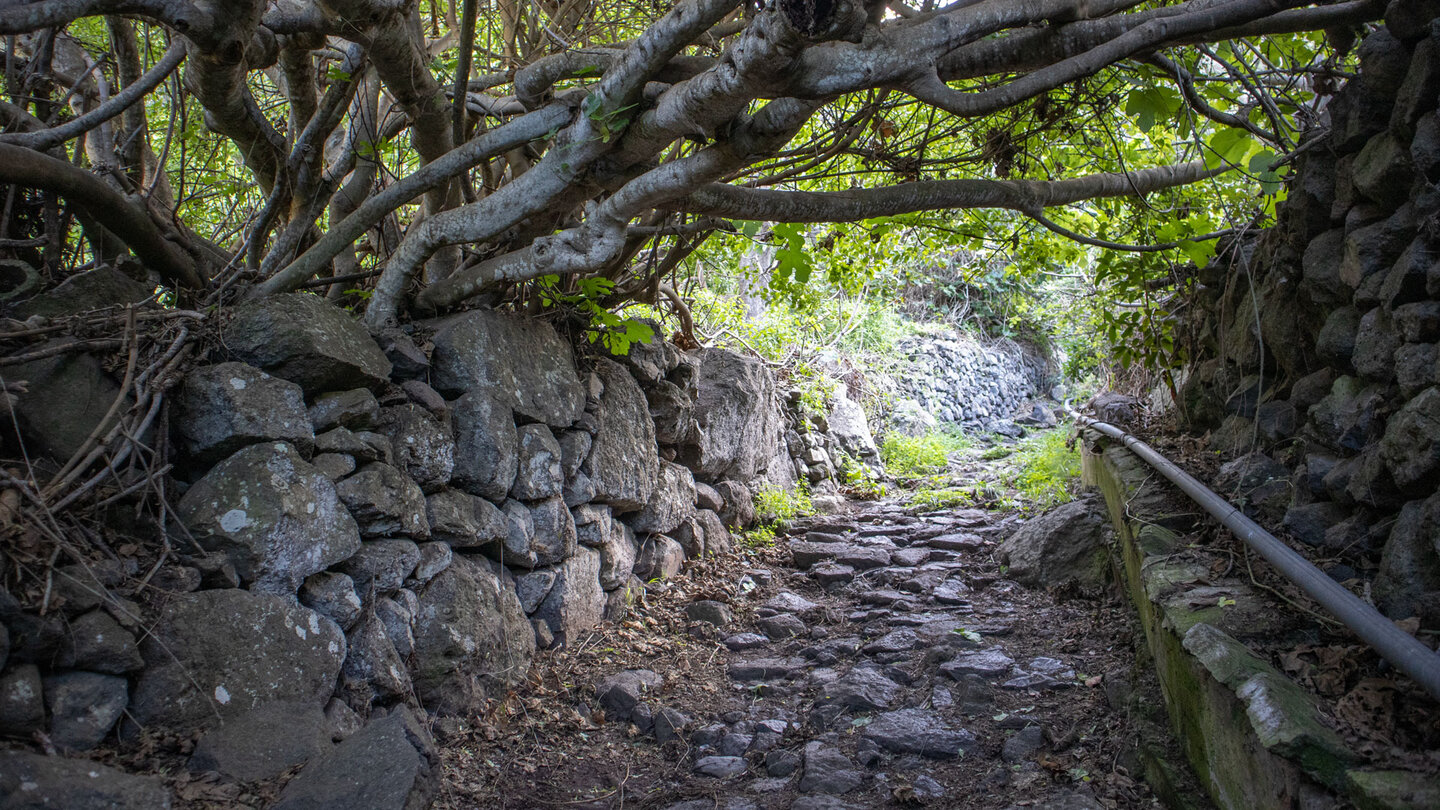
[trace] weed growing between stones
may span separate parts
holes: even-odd
[[[1039,512],[1074,499],[1074,487],[1080,472],[1080,457],[1071,443],[1067,431],[1054,430],[1035,434],[1022,440],[1017,456],[1019,470],[1010,483],[1018,492],[1025,511]]]
[[[808,488],[802,482],[791,491],[769,484],[762,486],[755,496],[755,507],[758,520],[763,524],[783,526],[794,519],[814,514],[814,508]]]
[[[955,427],[945,431],[936,431],[920,436],[909,436],[893,433],[886,436],[881,447],[881,454],[887,469],[892,476],[901,479],[920,477],[945,472],[951,455],[974,447],[974,440]]]

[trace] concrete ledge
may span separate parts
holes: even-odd
[[[1118,536],[1116,574],[1139,614],[1174,730],[1191,765],[1215,804],[1223,810],[1291,810],[1296,807],[1323,809],[1353,806],[1390,810],[1415,810],[1440,806],[1440,790],[1411,772],[1358,770],[1361,759],[1334,731],[1311,695],[1245,645],[1246,638],[1274,638],[1301,628],[1297,610],[1244,580],[1226,574],[1237,566],[1221,553],[1189,546],[1181,534],[1199,524],[1200,512],[1142,460],[1093,431],[1083,432],[1083,480],[1103,493]]]

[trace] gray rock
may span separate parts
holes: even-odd
[[[61,667],[87,670],[111,674],[124,674],[141,668],[144,664],[133,635],[122,627],[107,612],[93,609],[68,623],[66,636],[56,663]]]
[[[0,676],[0,735],[11,737],[26,737],[44,728],[45,720],[44,689],[38,667],[29,663],[13,666]]]
[[[698,352],[698,394],[694,411],[697,429],[691,441],[681,448],[680,460],[704,480],[713,481],[725,479],[752,480],[765,470],[770,459],[776,455],[783,427],[775,383],[769,370],[762,361],[719,348],[708,348]]]
[[[154,810],[169,810],[172,806],[172,796],[159,777],[129,775],[107,766],[88,760],[53,757],[19,751],[0,751],[0,805],[12,810],[41,810],[45,808],[63,808],[67,810],[114,810],[118,808]]]
[[[654,714],[654,734],[658,743],[663,744],[673,739],[680,739],[685,729],[692,722],[689,717],[677,710],[669,707],[663,707]]]
[[[1285,513],[1282,525],[1295,539],[1312,546],[1324,546],[1327,531],[1348,517],[1351,511],[1338,504],[1326,500],[1309,504],[1291,506]]]
[[[298,596],[301,604],[336,623],[340,628],[348,630],[360,616],[363,608],[351,577],[342,573],[326,571],[309,576],[300,589]]]
[[[1408,399],[1417,395],[1427,387],[1440,381],[1440,374],[1435,373],[1440,366],[1437,362],[1440,358],[1440,347],[1432,343],[1424,344],[1407,344],[1397,349],[1394,357],[1396,378],[1402,398]]]
[[[572,642],[580,638],[582,633],[598,625],[602,618],[605,606],[605,595],[599,583],[600,553],[592,549],[580,547],[574,555],[556,567],[556,582],[535,612],[535,617],[544,620],[555,634],[557,640]]]
[[[527,614],[533,614],[548,594],[555,583],[557,572],[552,568],[541,568],[515,576],[517,595],[522,609]]]
[[[374,701],[390,702],[407,697],[412,692],[412,683],[404,661],[379,617],[372,611],[364,616],[347,634],[347,654],[341,670],[341,693],[349,703],[361,713],[366,712]]]
[[[566,481],[572,481],[579,472],[593,445],[593,436],[588,432],[581,430],[570,430],[561,432],[557,439],[561,449],[561,463],[562,473]]]
[[[364,595],[370,592],[387,593],[399,589],[417,566],[420,558],[419,548],[413,541],[402,539],[366,540],[357,552],[336,566],[336,570],[349,576],[353,581],[357,592]]]
[[[358,549],[360,535],[352,515],[343,507],[335,486],[323,474],[305,462],[291,445],[280,442],[248,446],[217,465],[181,497],[176,512],[197,540],[206,550],[223,552],[230,559],[242,580],[257,590],[293,594],[304,578],[348,557]]]
[[[629,527],[611,518],[611,529],[608,533],[607,540],[596,548],[601,555],[599,577],[602,588],[609,590],[619,587],[632,576],[639,550],[639,545]]]
[[[778,612],[787,612],[803,615],[820,608],[818,604],[789,591],[783,591],[767,600],[761,607]]]
[[[394,451],[393,464],[406,472],[424,492],[434,492],[450,481],[456,464],[456,445],[448,427],[419,405],[408,404],[401,406],[385,408],[381,411],[378,431],[390,439]]]
[[[423,585],[446,568],[453,561],[453,551],[449,544],[442,542],[431,542],[419,544],[420,557],[412,576],[416,584]]]
[[[818,543],[802,541],[790,541],[788,545],[794,566],[799,569],[804,570],[809,569],[819,563],[832,560],[840,553],[846,549],[843,545],[831,543]]]
[[[658,442],[663,445],[677,445],[685,442],[692,437],[696,429],[694,414],[694,401],[687,391],[667,380],[659,380],[646,387],[645,394],[651,416],[654,422]]]
[[[651,535],[641,543],[634,568],[635,575],[646,581],[671,579],[678,574],[685,559],[684,550],[676,541],[666,535]]]
[[[448,414],[449,407],[442,395],[428,384],[418,379],[408,379],[403,382],[400,387],[410,402],[414,403],[422,407],[436,417],[442,418]]]
[[[546,650],[551,648],[555,642],[555,637],[548,624],[542,620],[538,619],[531,619],[530,624],[535,634],[535,640],[536,648],[540,650]]]
[[[1411,162],[1408,141],[1403,141],[1390,132],[1383,132],[1370,140],[1355,158],[1352,170],[1352,179],[1357,190],[1375,202],[1391,207],[1397,206],[1406,200],[1414,169]]]
[[[881,711],[893,708],[902,691],[901,686],[877,670],[869,667],[856,667],[837,680],[826,683],[822,689],[821,705],[833,705],[848,711],[859,712]]]
[[[1380,446],[1381,456],[1396,485],[1404,491],[1418,495],[1433,487],[1440,473],[1440,388],[1432,386],[1411,399],[1388,421]]]
[[[723,505],[718,512],[725,525],[747,528],[753,525],[756,519],[756,512],[754,504],[754,495],[744,483],[732,480],[718,482],[713,486],[722,499]]]
[[[646,695],[658,689],[663,683],[663,679],[653,671],[642,669],[633,669],[622,671],[606,677],[595,685],[596,699],[611,718],[619,720],[628,720]]]
[[[532,424],[519,427],[519,443],[518,472],[510,491],[510,497],[525,501],[531,501],[547,499],[561,494],[565,478],[561,465],[562,450],[549,428],[542,424]]]
[[[976,675],[988,678],[1001,676],[1009,672],[1014,666],[1014,661],[1002,651],[995,648],[969,653],[964,653],[941,665],[940,673],[959,681],[967,675]]]
[[[709,623],[717,627],[725,627],[733,622],[734,617],[728,606],[721,602],[707,599],[694,602],[686,606],[686,617],[692,621]]]
[[[696,773],[716,778],[727,779],[733,778],[743,775],[748,767],[745,758],[737,756],[721,756],[714,755],[702,757],[697,760],[694,769]]]
[[[997,549],[998,558],[1009,566],[1006,576],[1021,583],[1037,587],[1052,587],[1069,584],[1096,590],[1104,587],[1109,575],[1109,560],[1107,546],[1111,533],[1105,508],[1090,498],[1064,504],[1039,517],[1031,519]]]
[[[780,640],[807,635],[809,628],[804,621],[792,614],[785,613],[759,619],[757,623],[763,633],[770,639]]]
[[[492,310],[474,310],[446,320],[433,337],[431,385],[452,396],[481,391],[490,392],[518,415],[559,428],[567,428],[579,418],[584,406],[584,393],[576,373],[570,345],[546,323]]]
[[[364,721],[358,714],[339,698],[332,698],[326,705],[324,714],[332,742],[338,742],[349,737],[360,730],[364,726]]]
[[[365,431],[355,432],[343,428],[336,428],[316,436],[315,445],[317,453],[330,454],[340,454],[350,456],[360,463],[371,462],[382,462],[388,464],[392,461],[394,453],[388,438],[379,434]]]
[[[1356,451],[1360,450],[1378,437],[1383,426],[1383,413],[1387,405],[1383,388],[1367,384],[1355,377],[1341,376],[1334,381],[1329,393],[1309,411],[1308,429],[1324,442],[1334,447]]]
[[[728,554],[732,549],[731,537],[718,514],[711,510],[702,508],[695,511],[693,519],[698,525],[704,540],[703,555],[709,555]]]
[[[531,548],[536,565],[547,565],[559,563],[575,554],[577,546],[577,532],[572,515],[560,497],[554,497],[533,504],[530,508],[533,537]]]
[[[509,521],[501,510],[483,498],[458,490],[443,490],[426,497],[426,514],[433,539],[444,542],[457,549],[476,548],[499,542],[503,543],[509,532]]]
[[[802,763],[801,755],[797,752],[785,750],[775,750],[767,753],[765,758],[766,770],[771,777],[788,777],[801,767]]]
[[[628,372],[617,363],[602,359],[597,361],[596,374],[605,386],[600,402],[597,430],[589,455],[580,470],[595,485],[595,500],[609,504],[617,514],[641,509],[650,501],[659,473],[659,461],[653,424],[642,391]]]
[[[196,744],[187,766],[193,772],[214,771],[244,783],[270,779],[331,749],[331,726],[324,712],[317,706],[307,703],[275,702],[263,705],[205,733]]]
[[[375,615],[382,625],[387,636],[401,658],[406,659],[413,653],[414,647],[413,629],[415,612],[418,608],[418,598],[410,590],[402,589],[395,594],[395,598],[385,597],[375,600]]]
[[[412,380],[428,378],[430,368],[430,361],[427,355],[403,329],[386,327],[380,330],[374,336],[380,348],[393,365],[392,377],[398,380]]]
[[[496,502],[503,501],[514,482],[518,468],[518,436],[510,407],[493,399],[484,390],[468,392],[453,404],[452,423],[456,445],[453,481],[455,487]]]
[[[1350,362],[1361,377],[1387,383],[1394,376],[1393,356],[1402,341],[1392,319],[1381,308],[1376,307],[1361,317],[1355,341],[1355,348]]]
[[[774,680],[786,678],[805,669],[808,665],[804,658],[765,658],[736,661],[727,666],[727,673],[730,678],[739,681]]]
[[[848,397],[846,389],[842,386],[837,388],[828,416],[829,432],[837,441],[842,452],[854,459],[864,461],[879,459],[879,451],[876,445],[863,409],[859,404]]]
[[[25,382],[24,390],[15,394],[10,413],[20,434],[25,437],[27,451],[47,456],[58,461],[67,460],[82,447],[107,414],[111,405],[121,393],[118,384],[102,367],[98,358],[90,353],[66,352],[59,355],[6,367],[5,378],[8,382]],[[74,338],[63,338],[34,347],[40,349],[73,342]]]
[[[977,743],[973,735],[962,729],[950,729],[938,714],[925,709],[903,709],[877,715],[861,734],[892,753],[915,754],[932,758],[954,758],[975,747]]]
[[[1384,547],[1380,568],[1373,589],[1376,602],[1385,613],[1393,618],[1400,619],[1419,614],[1427,602],[1433,605],[1440,599],[1440,494],[1435,494],[1423,501],[1411,501],[1402,507]],[[1426,624],[1433,626],[1435,617],[1428,617]]]
[[[297,293],[267,296],[234,308],[228,326],[222,330],[223,345],[234,357],[301,386],[307,395],[363,387],[372,389],[387,382],[392,366],[361,324],[351,316],[318,296]]]
[[[171,727],[193,726],[237,716],[269,701],[294,700],[323,705],[333,688],[346,652],[346,642],[338,626],[318,614],[275,595],[237,590],[214,590],[176,596],[165,605],[152,631],[140,644],[147,666],[135,685],[129,711],[138,724]]]
[[[1044,729],[1037,725],[1028,725],[1006,740],[1002,748],[1001,757],[1004,762],[1013,764],[1022,762],[1029,759],[1045,745]]]
[[[1011,805],[1004,810],[1104,810],[1104,806],[1089,796],[1082,793],[1072,792],[1062,792],[1041,800],[1037,803],[1027,803],[1023,805]]]
[[[38,315],[49,319],[78,314],[97,309],[143,303],[154,295],[154,287],[133,279],[114,267],[103,265],[92,270],[71,276],[59,284],[24,301],[10,306],[10,314],[18,320],[27,320]]]
[[[311,463],[318,471],[334,483],[354,472],[357,466],[356,460],[352,456],[334,453],[322,453],[313,457]]]
[[[79,671],[74,671],[44,678],[45,704],[51,717],[49,737],[60,750],[81,751],[92,749],[101,743],[120,718],[128,702],[128,683],[124,677]]]
[[[273,810],[349,810],[356,808],[379,810],[421,810],[430,806],[439,790],[440,772],[433,743],[428,733],[407,707],[399,706],[384,715],[373,716],[364,728],[309,764],[286,786]]]
[[[426,512],[425,496],[421,488],[402,471],[388,464],[375,462],[366,465],[353,475],[341,481],[336,487],[340,499],[358,524],[360,533],[367,538],[406,536],[417,539],[428,539],[430,532]]]
[[[638,533],[668,534],[694,513],[695,490],[693,476],[687,468],[667,461],[660,461],[656,485],[648,501],[639,513],[628,518],[629,525]]]
[[[914,630],[907,628],[902,628],[890,632],[878,639],[865,645],[862,651],[869,655],[880,655],[890,653],[907,652],[921,646],[921,641],[918,635]]]
[[[316,396],[308,411],[314,432],[318,434],[340,426],[354,431],[364,431],[374,426],[379,421],[379,405],[375,397],[367,388],[322,393]]]
[[[855,767],[855,763],[838,750],[817,741],[812,741],[804,748],[804,771],[796,789],[803,793],[822,793],[838,795],[848,793],[859,788],[864,781],[864,774]]]
[[[488,698],[523,680],[534,652],[535,639],[515,592],[514,580],[504,569],[484,559],[461,554],[420,592],[415,627],[416,650],[412,660],[416,693],[426,709],[443,714],[456,714],[474,710]]]
[[[245,363],[228,362],[194,369],[187,374],[176,399],[177,413],[175,421],[184,449],[194,457],[205,462],[218,461],[248,445],[270,441],[288,441],[306,455],[313,449],[314,433],[305,408],[303,392],[298,385],[275,377]]]
[[[723,642],[728,649],[735,652],[762,647],[769,643],[770,639],[763,635],[755,633],[742,633],[726,638]]]
[[[698,509],[707,510],[718,513],[724,508],[724,501],[719,492],[713,487],[703,482],[695,481],[696,493],[696,505]]]

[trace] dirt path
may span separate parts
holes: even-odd
[[[441,806],[517,808],[821,809],[912,807],[963,808],[1143,808],[1159,804],[1139,776],[1142,748],[1164,760],[1164,743],[1143,738],[1131,717],[1159,709],[1154,700],[1133,686],[1133,629],[1128,606],[1112,597],[1063,599],[1006,581],[992,551],[1022,521],[1015,514],[965,510],[917,516],[884,502],[852,504],[848,514],[811,519],[772,546],[697,565],[686,579],[658,589],[623,623],[538,661],[531,688],[497,701],[484,721],[439,729],[446,771]]]

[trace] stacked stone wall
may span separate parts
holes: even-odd
[[[248,303],[223,314],[215,350],[172,389],[168,438],[173,518],[163,531],[172,547],[152,573],[97,560],[56,565],[43,606],[0,591],[0,736],[24,739],[42,732],[60,749],[76,751],[148,731],[206,729],[197,770],[244,770],[224,740],[277,711],[318,728],[295,759],[278,758],[237,778],[271,776],[314,754],[313,738],[338,739],[395,710],[467,715],[522,680],[537,649],[576,641],[599,622],[621,618],[649,581],[678,576],[689,559],[730,551],[730,528],[753,520],[753,492],[764,481],[796,471],[785,442],[784,398],[765,363],[717,348],[685,353],[660,340],[635,345],[627,357],[581,356],[549,324],[495,311],[475,311],[372,336],[352,317],[315,296],[297,293]],[[8,369],[7,378],[36,382],[14,402],[19,433],[4,440],[58,460],[92,429],[119,388],[98,358],[77,353],[57,362]],[[49,391],[75,385],[109,395],[60,418]],[[137,531],[159,546],[163,529],[152,525]]]
[[[1227,457],[1245,457],[1230,467],[1227,478],[1247,496],[1247,507],[1324,557],[1347,556],[1347,564],[1330,567],[1337,580],[1360,579],[1383,611],[1398,619],[1417,615],[1428,628],[1440,627],[1440,359],[1440,118],[1440,41],[1430,6],[1396,1],[1387,9],[1385,25],[1367,35],[1359,46],[1360,72],[1328,102],[1324,130],[1306,134],[1310,145],[1296,161],[1296,176],[1275,227],[1257,236],[1227,245],[1201,274],[1202,288],[1189,325],[1198,336],[1197,363],[1182,390],[1183,416],[1196,431],[1210,431],[1211,445]]]
[[[945,423],[971,428],[992,430],[1017,416],[1029,416],[1025,402],[1047,395],[1055,380],[1054,368],[1048,356],[1012,342],[984,344],[959,334],[948,337],[919,337],[901,342],[900,349],[908,370],[894,379],[893,403],[888,420],[891,426],[904,432],[921,433]]]

